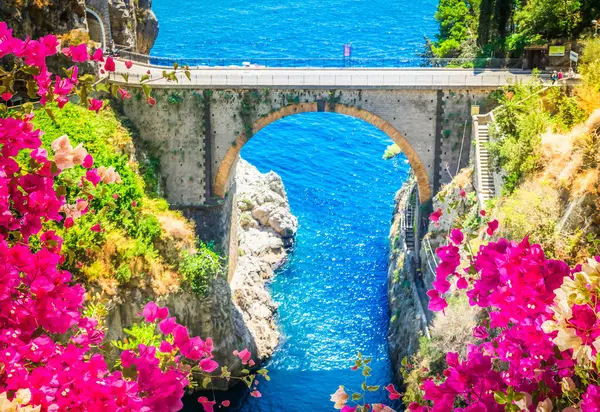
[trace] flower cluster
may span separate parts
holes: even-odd
[[[461,361],[457,353],[448,353],[446,359],[448,367],[441,382],[427,379],[422,382],[424,404],[413,403],[408,408],[412,411],[522,411],[550,411],[554,410],[585,411],[599,411],[598,385],[600,378],[598,366],[600,344],[599,265],[594,260],[572,271],[567,264],[561,261],[547,259],[540,245],[531,245],[526,237],[519,243],[502,239],[482,245],[476,255],[468,256],[469,247],[464,242],[465,237],[457,228],[449,235],[450,243],[437,249],[440,260],[432,290],[428,292],[431,310],[440,311],[447,306],[444,296],[450,289],[453,281],[457,289],[465,289],[470,305],[486,308],[489,316],[482,324],[474,328],[473,335],[483,342],[468,348],[466,360]],[[486,233],[491,237],[498,226],[498,221],[487,222]]]
[[[92,169],[93,159],[82,146],[72,147],[66,135],[52,142],[53,158],[41,147],[41,131],[34,128],[30,111],[25,105],[23,112],[10,117],[0,117],[0,282],[0,411],[33,411],[95,410],[110,411],[175,411],[181,408],[181,398],[195,371],[205,375],[204,387],[214,378],[225,378],[224,374],[209,375],[219,367],[212,354],[213,341],[209,338],[190,337],[187,329],[168,316],[168,310],[150,302],[141,313],[148,327],[161,331],[156,345],[139,344],[122,352],[119,367],[110,369],[102,353],[103,332],[96,320],[82,315],[85,292],[82,286],[74,282],[70,273],[60,268],[65,256],[61,254],[62,239],[53,231],[44,229],[50,221],[68,228],[83,214],[88,213],[88,203],[93,197],[92,189],[99,183],[119,183],[120,178],[113,168]],[[0,72],[0,81],[3,85],[2,99],[8,102],[14,94],[13,83],[24,82],[30,98],[38,97],[41,105],[56,101],[60,107],[67,103],[69,95],[76,89],[85,95],[90,78],[79,78],[77,65],[67,69],[67,77],[52,76],[46,64],[46,58],[59,52],[57,38],[51,34],[38,40],[14,38],[5,23],[0,22],[0,57],[12,58],[16,63],[11,72]],[[87,171],[79,184],[68,189],[77,193],[79,200],[73,205],[66,204],[64,190],[55,184],[62,170],[81,166]],[[98,50],[90,54],[85,44],[60,51],[75,63],[89,61],[104,62],[103,71],[115,71],[115,61]],[[95,111],[100,110],[102,102],[92,99],[82,99]],[[249,363],[250,353],[245,349],[239,353],[241,362]],[[266,369],[259,373],[266,377]]]

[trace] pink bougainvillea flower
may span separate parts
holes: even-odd
[[[14,96],[9,92],[3,92],[1,96],[4,101],[8,101]]]
[[[69,228],[73,226],[74,224],[74,219],[71,217],[67,217],[64,222],[64,226],[65,228]]]
[[[341,410],[340,412],[355,412],[358,408],[358,406],[351,406],[345,405]]]
[[[92,167],[94,162],[93,158],[89,153],[84,159],[82,163],[82,166],[87,169],[91,168]]]
[[[482,209],[479,213],[480,213],[480,215],[485,217],[486,215],[486,211]]]
[[[108,168],[101,166],[97,169],[97,173],[100,177],[102,182],[106,184],[120,183],[122,182],[119,174],[115,170],[113,166],[111,166]]]
[[[156,104],[156,100],[152,97],[149,97],[147,100],[150,105],[153,106]]]
[[[334,408],[337,409],[341,409],[345,405],[349,398],[349,396],[345,391],[344,386],[340,385],[336,391],[336,392],[330,395],[330,401],[335,403],[334,404]]]
[[[236,355],[241,359],[242,363],[243,364],[247,364],[251,357],[251,353],[247,350],[249,349],[246,348],[239,352],[235,351],[233,352],[234,356],[236,356]]]
[[[499,226],[499,222],[497,220],[493,220],[493,221],[487,223],[487,227],[488,226],[486,231],[489,236],[492,236],[498,227]]]
[[[85,179],[91,183],[92,183],[94,187],[102,180],[97,171],[97,169],[91,169],[86,172]]]
[[[121,88],[119,88],[118,91],[119,95],[122,100],[130,99],[131,98],[131,94],[127,91]]]
[[[466,289],[468,286],[468,282],[463,276],[459,277],[456,284],[458,289]]]
[[[160,307],[154,302],[150,300],[145,306],[143,310],[142,315],[147,322],[152,323],[158,320],[162,320],[168,317],[168,307]]]
[[[104,66],[104,70],[111,72],[113,72],[117,69],[115,67],[115,63],[112,57],[111,56],[107,56],[106,59]]]
[[[376,403],[371,405],[372,409],[373,412],[396,412],[395,410],[386,405],[378,403]]]
[[[132,65],[133,67],[133,62],[129,60],[126,60],[128,61],[124,61],[126,62],[124,63],[127,69],[131,69]]]
[[[473,336],[476,338],[480,339],[484,339],[488,338],[489,335],[486,328],[483,326],[475,326],[473,329]]]
[[[443,311],[448,305],[448,304],[445,299],[441,298],[439,292],[436,290],[432,290],[427,291],[427,295],[430,297],[430,301],[428,306],[429,310],[436,312],[441,311]]]
[[[385,387],[385,388],[389,393],[388,397],[392,400],[400,399],[401,395],[395,388],[393,384],[390,384]]]
[[[70,46],[71,58],[74,62],[86,62],[88,59],[88,53],[87,46],[83,43],[76,46]]]
[[[456,245],[460,245],[463,241],[464,239],[464,235],[461,230],[457,229],[452,229],[449,239]]]
[[[255,391],[250,392],[250,396],[257,398],[263,397],[262,396],[262,394],[257,390],[253,390]]]
[[[94,111],[98,114],[103,105],[103,103],[101,100],[93,99],[89,99],[89,107],[88,107],[90,111]]]
[[[230,401],[228,400],[223,400],[221,403],[222,406],[225,407],[229,407],[230,405]]]
[[[98,233],[102,231],[100,224],[96,224],[91,227],[90,228],[91,231],[96,232]]]
[[[219,365],[218,364],[217,362],[211,359],[205,358],[200,361],[200,367],[204,372],[209,373],[210,373],[217,369]]]
[[[211,401],[206,397],[202,396],[198,398],[198,401],[202,406],[205,412],[214,412],[213,408],[216,403],[215,401]]]
[[[159,323],[159,329],[163,334],[167,335],[171,333],[174,329],[177,324],[176,321],[175,317],[171,317],[163,320]]]
[[[91,56],[91,60],[97,62],[104,62],[104,54],[102,49],[101,48],[97,48]]]
[[[439,220],[443,213],[441,208],[438,208],[436,211],[430,214],[429,219],[434,222],[436,227],[439,226]]]
[[[466,196],[466,192],[462,187],[460,190],[460,194],[459,192],[461,198],[465,198]]]
[[[173,346],[167,341],[162,341],[159,347],[159,351],[165,353],[169,353],[173,351]]]

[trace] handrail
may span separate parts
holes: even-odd
[[[520,69],[521,59],[507,58],[476,58],[472,59],[456,58],[425,58],[403,57],[338,57],[307,57],[285,58],[273,58],[249,57],[245,58],[233,57],[196,57],[192,58],[148,55],[119,49],[118,56],[124,58],[139,62],[158,66],[169,67],[176,63],[182,65],[212,67],[243,66],[290,67],[344,68],[349,67],[386,67],[390,68],[401,67],[449,67],[458,68],[462,67],[487,69],[492,68],[505,68]]]

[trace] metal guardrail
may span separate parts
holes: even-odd
[[[183,88],[206,87],[267,87],[302,88],[321,87],[344,88],[361,88],[380,87],[391,88],[442,87],[497,87],[502,86],[523,76],[489,73],[477,76],[472,73],[458,74],[445,74],[438,72],[411,72],[407,71],[395,72],[343,71],[324,72],[307,70],[294,72],[263,70],[238,70],[225,69],[221,70],[191,70],[191,81],[182,72],[176,73],[178,81],[168,81],[157,75],[146,82],[153,87]],[[110,74],[110,82],[134,86],[138,85],[143,75],[138,73],[124,73],[116,72]],[[128,76],[129,82],[125,81],[123,75]]]
[[[195,58],[151,56],[122,50],[117,53],[119,57],[140,63],[149,64],[154,66],[171,67],[176,63],[181,66],[186,65],[193,67],[258,67],[299,68],[414,68],[426,67],[479,68],[497,68],[501,69],[512,68],[522,68],[522,59],[487,58],[465,59],[425,58],[391,57],[379,58],[368,57],[364,58],[357,57],[339,58],[261,58],[257,57],[241,58],[217,58],[213,57],[205,58]]]

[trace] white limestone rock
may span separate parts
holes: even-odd
[[[231,283],[234,301],[240,312],[245,323],[253,337],[260,357],[264,359],[271,356],[279,340],[279,336],[274,319],[277,308],[266,288],[266,284],[274,275],[274,271],[286,261],[287,255],[286,249],[291,246],[298,227],[297,218],[291,214],[286,193],[281,178],[274,172],[263,174],[247,162],[240,158],[236,172],[236,201],[238,220],[238,261]]]

